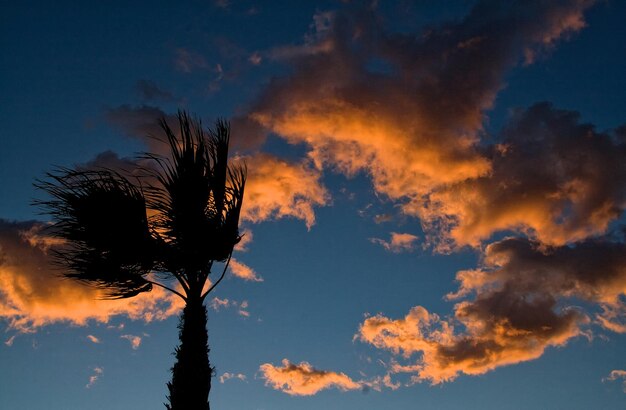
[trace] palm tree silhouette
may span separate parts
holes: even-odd
[[[105,298],[129,298],[158,286],[178,295],[185,303],[179,326],[180,345],[175,349],[176,361],[172,370],[167,409],[176,410],[209,409],[208,398],[213,370],[209,363],[207,311],[203,300],[223,280],[234,247],[240,240],[238,225],[246,179],[246,166],[228,164],[230,128],[228,123],[218,119],[214,128],[204,131],[200,122],[184,112],[178,112],[180,135],[173,132],[164,119],[160,121],[170,153],[169,157],[146,153],[142,158],[152,166],[143,166],[139,175],[131,177],[110,169],[88,170],[62,168],[47,175],[47,179],[35,184],[50,195],[51,199],[37,202],[53,220],[51,232],[66,243],[54,252],[54,261],[63,268],[63,275],[101,289]],[[209,276],[215,262],[224,262],[220,278],[211,283]]]

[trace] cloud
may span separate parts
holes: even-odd
[[[228,10],[229,9],[231,5],[231,1],[229,0],[214,0],[213,3],[215,6],[216,7],[224,10]]]
[[[245,221],[256,222],[287,217],[303,220],[309,230],[315,222],[314,206],[326,205],[329,200],[329,194],[320,182],[320,173],[303,163],[291,163],[266,154],[259,154],[254,156],[246,158],[249,172],[245,190],[241,219]]]
[[[239,157],[235,159],[245,159],[248,166],[248,173],[241,219],[256,223],[268,220],[288,217],[303,220],[309,229],[315,222],[314,207],[326,205],[329,200],[329,194],[320,181],[321,173],[306,162],[295,163],[286,161],[267,154],[258,153],[247,157]],[[175,129],[176,119],[174,115],[167,114],[157,107],[143,105],[138,107],[123,105],[108,110],[106,115],[109,122],[122,130],[128,135],[139,139],[148,145],[148,151],[163,155],[169,155],[168,148],[158,137],[163,134],[158,122],[163,117]],[[136,170],[138,165],[136,161],[118,157],[115,153],[109,151],[101,154],[87,165],[91,167],[106,167],[117,169]],[[242,138],[233,138],[233,142],[240,140],[239,145],[243,147],[255,143],[248,139],[247,125],[241,122],[233,123],[233,134]],[[144,161],[140,165],[149,166]],[[158,138],[146,138],[150,136]]]
[[[216,311],[218,311],[223,308],[227,308],[231,305],[231,301],[227,298],[223,299],[217,298],[219,297],[214,297],[210,303],[210,306]]]
[[[397,390],[402,387],[402,383],[398,382],[393,382],[391,378],[391,374],[388,373],[383,376],[378,376],[369,381],[361,381],[365,389],[366,388],[370,388],[376,391],[382,391],[383,388],[387,388],[393,391]]]
[[[241,233],[241,239],[239,243],[235,245],[235,250],[241,252],[246,252],[248,249],[249,244],[252,243],[253,239],[253,233],[251,230],[247,229],[243,229]]]
[[[128,334],[124,334],[126,335],[121,335],[120,338],[128,340],[133,350],[137,350],[140,346],[142,342],[142,338],[140,336]]]
[[[381,245],[386,250],[394,253],[398,253],[412,251],[414,248],[414,243],[418,240],[417,236],[407,233],[401,233],[391,232],[391,237],[389,241],[377,238],[370,238],[370,242]]]
[[[261,282],[263,281],[263,278],[258,275],[254,270],[245,264],[240,262],[236,259],[232,258],[229,265],[233,274],[237,277],[242,279],[246,281]]]
[[[609,375],[605,378],[602,379],[603,382],[610,381],[614,381],[621,380],[622,382],[622,389],[626,394],[626,370],[612,370]]]
[[[238,314],[245,317],[249,317],[250,315],[249,311],[247,310],[249,305],[248,301],[245,301],[245,300],[240,303],[238,311]]]
[[[478,1],[464,18],[417,32],[401,32],[389,29],[375,9],[349,6],[339,12],[317,14],[303,45],[274,50],[274,57],[287,61],[294,67],[291,76],[273,79],[245,117],[293,144],[304,144],[313,163],[320,169],[330,168],[351,176],[362,172],[370,175],[375,191],[399,203],[405,214],[419,217],[427,229],[429,242],[446,251],[458,244],[475,246],[498,230],[518,230],[555,245],[603,232],[624,206],[624,194],[606,176],[617,170],[617,180],[624,174],[623,144],[617,147],[604,134],[596,133],[590,125],[580,124],[577,115],[540,104],[518,114],[502,136],[504,142],[490,146],[481,142],[488,111],[492,108],[507,72],[521,63],[529,64],[584,27],[584,13],[595,2],[591,0],[566,0],[554,2],[514,2]],[[593,166],[606,160],[609,167],[606,173]],[[591,153],[577,162],[576,153],[586,149]],[[559,167],[545,166],[558,160]]]
[[[257,52],[255,52],[251,54],[248,60],[251,64],[256,66],[261,64],[263,60],[261,55]]]
[[[163,141],[163,131],[159,123],[163,117],[173,130],[177,129],[178,120],[174,114],[168,114],[158,107],[150,105],[144,105],[134,106],[126,104],[115,107],[106,109],[105,114],[105,119],[112,125],[120,130],[126,135],[130,137],[137,138],[148,146],[150,152],[160,154],[167,154],[169,151],[168,145]]]
[[[525,238],[506,238],[487,246],[478,269],[457,272],[458,290],[447,295],[447,299],[456,301],[453,318],[443,319],[419,306],[413,308],[403,319],[390,319],[380,314],[367,318],[361,325],[355,338],[379,348],[388,350],[407,359],[417,356],[413,364],[393,366],[392,372],[411,372],[415,381],[429,380],[434,384],[452,380],[460,374],[476,375],[485,373],[499,367],[539,358],[550,346],[564,346],[572,337],[592,335],[587,328],[593,318],[596,324],[613,331],[623,332],[626,315],[624,300],[626,293],[626,245],[618,238],[607,237],[591,239],[570,246],[553,247]],[[577,300],[590,305],[587,312],[575,304]]]
[[[460,373],[471,375],[483,374],[498,367],[535,359],[541,356],[548,346],[562,346],[571,338],[580,334],[578,325],[584,319],[577,311],[569,310],[558,313],[553,311],[555,304],[549,300],[537,300],[530,303],[518,298],[514,300],[498,299],[504,306],[493,312],[487,310],[495,306],[494,300],[463,306],[458,306],[455,313],[456,319],[466,327],[467,334],[455,334],[453,323],[441,319],[420,306],[412,308],[405,318],[394,320],[378,315],[366,319],[359,329],[358,338],[379,348],[389,350],[408,359],[415,354],[422,355],[415,365],[394,365],[391,371],[397,373],[408,372],[413,374],[414,381],[428,380],[435,384],[453,380]],[[539,315],[533,323],[524,313]]]
[[[96,367],[92,370],[94,371],[93,375],[89,377],[89,381],[86,385],[85,388],[89,389],[90,388],[97,382],[99,378],[103,375],[104,371],[103,367]]]
[[[197,52],[183,48],[179,48],[175,50],[175,55],[174,64],[176,69],[181,72],[186,73],[190,73],[197,70],[205,70],[210,66],[204,56]]]
[[[309,155],[318,167],[331,167],[349,175],[364,171],[370,175],[376,191],[396,200],[420,203],[422,196],[441,186],[488,175],[491,171],[491,163],[479,153],[478,141],[486,111],[492,107],[497,93],[504,85],[504,74],[525,56],[554,45],[559,39],[584,27],[583,12],[594,2],[579,0],[553,2],[520,2],[503,5],[499,2],[481,0],[462,21],[437,26],[423,33],[393,33],[386,28],[374,10],[353,9],[332,14],[317,13],[311,32],[299,50],[291,48],[279,54],[293,63],[294,71],[290,77],[274,79],[250,111],[249,117],[294,144],[305,143],[309,148]]]
[[[551,245],[561,245],[604,233],[612,222],[620,216],[626,206],[626,144],[617,142],[610,134],[597,132],[592,125],[581,123],[579,113],[557,109],[546,103],[538,103],[525,110],[518,110],[501,134],[501,142],[487,149],[492,169],[489,175],[449,185],[431,193],[427,206],[415,210],[425,223],[442,228],[440,234],[451,239],[455,244],[478,246],[482,240],[489,238],[494,232],[516,230]]]
[[[294,396],[306,396],[313,395],[324,389],[336,388],[342,391],[361,389],[362,385],[354,381],[349,377],[343,373],[319,370],[314,368],[307,362],[302,362],[299,364],[290,363],[287,359],[283,359],[282,366],[275,366],[269,363],[261,365],[259,370],[265,380],[265,384],[275,389]]]
[[[139,95],[143,100],[150,101],[162,101],[169,102],[177,100],[172,93],[159,87],[155,82],[148,80],[142,80],[137,81],[135,88]]]
[[[88,335],[86,336],[88,340],[95,344],[100,344],[101,342],[101,340],[95,336],[91,335]]]
[[[106,323],[114,316],[124,315],[133,320],[141,320],[148,322],[155,320],[163,320],[179,313],[183,303],[178,297],[160,288],[154,288],[150,293],[143,293],[132,299],[114,300],[99,300],[102,296],[98,290],[60,277],[59,272],[53,269],[47,252],[54,240],[41,231],[45,226],[38,222],[11,222],[0,219],[0,319],[6,321],[9,328],[22,332],[33,332],[39,327],[55,323],[67,323],[83,326],[90,321]]]
[[[209,304],[210,307],[216,311],[220,311],[222,309],[234,308],[240,316],[249,317],[250,315],[249,311],[247,310],[249,305],[248,301],[244,301],[240,302],[226,298],[222,299],[214,297]]]
[[[246,381],[246,377],[244,374],[238,373],[234,373],[224,372],[219,378],[220,383],[224,383],[229,380],[233,379],[242,381]]]
[[[575,297],[603,305],[620,306],[620,297],[626,293],[626,243],[606,237],[592,239],[569,246],[555,247],[545,245],[539,242],[523,238],[505,238],[486,247],[483,257],[481,269],[458,272],[457,277],[460,286],[458,292],[448,295],[449,299],[455,299],[474,293],[481,295],[494,289],[514,287],[516,292],[531,294],[546,293],[562,297]]]

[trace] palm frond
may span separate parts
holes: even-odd
[[[179,112],[179,136],[163,120],[161,124],[172,152],[171,158],[161,157],[149,154],[144,157],[156,160],[159,170],[155,175],[160,186],[153,186],[146,189],[149,206],[157,211],[156,224],[167,239],[168,246],[172,248],[166,265],[170,270],[192,272],[206,271],[213,261],[225,261],[239,239],[237,228],[245,180],[245,168],[228,168],[228,148],[230,136],[230,128],[227,122],[218,119],[214,130],[203,131],[201,123],[183,112]]]
[[[52,199],[36,202],[55,221],[50,232],[64,241],[66,246],[54,252],[55,261],[64,269],[64,276],[78,280],[103,290],[106,298],[126,298],[151,289],[151,283],[144,278],[155,266],[157,239],[150,230],[146,214],[146,202],[142,191],[120,174],[109,170],[71,170],[63,168],[47,175],[48,179],[35,184],[50,195]]]

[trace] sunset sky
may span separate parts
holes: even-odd
[[[159,288],[122,301],[100,301],[95,290],[57,276],[48,262],[55,239],[45,234],[46,216],[30,203],[45,196],[32,183],[56,167],[130,167],[141,152],[163,153],[157,120],[174,118],[178,109],[188,110],[210,125],[219,117],[232,121],[232,158],[246,161],[249,173],[240,229],[246,235],[235,251],[228,276],[208,299],[210,360],[216,371],[210,396],[211,408],[225,410],[360,409],[624,409],[626,403],[626,2],[618,0],[459,0],[287,1],[202,0],[125,2],[23,1],[0,5],[0,280],[0,409],[164,409],[182,302]]]

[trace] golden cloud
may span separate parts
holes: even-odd
[[[314,207],[327,204],[329,196],[326,190],[320,183],[320,173],[303,163],[291,163],[266,154],[260,154],[246,158],[249,170],[248,178],[246,185],[241,218],[245,221],[256,222],[287,217],[303,220],[309,229],[315,222]]]
[[[615,142],[611,135],[596,132],[591,125],[580,123],[580,115],[575,112],[555,109],[549,103],[541,103],[516,113],[502,133],[503,140],[488,150],[492,169],[489,175],[446,186],[436,190],[428,196],[428,205],[407,210],[420,216],[425,224],[439,225],[443,236],[452,240],[457,245],[477,246],[497,231],[517,230],[550,245],[562,245],[606,232],[610,223],[618,218],[626,206],[626,145]]]
[[[496,231],[517,230],[556,245],[604,232],[625,206],[625,194],[610,183],[626,177],[624,147],[613,146],[605,134],[584,139],[593,130],[570,113],[539,105],[514,120],[514,125],[504,132],[505,142],[488,148],[480,143],[486,111],[492,107],[507,72],[524,58],[528,64],[538,53],[551,49],[560,40],[585,27],[584,14],[594,0],[572,0],[560,2],[516,3],[505,10],[480,3],[462,20],[433,28],[426,34],[389,32],[372,9],[315,15],[317,23],[300,51],[289,53],[295,68],[290,77],[273,80],[250,111],[249,118],[293,144],[306,144],[309,156],[319,170],[328,167],[349,175],[364,172],[370,176],[376,191],[400,203],[405,213],[420,217],[429,232],[429,239],[445,251],[456,245],[477,245]],[[575,153],[583,151],[591,153],[578,161]],[[598,163],[613,167],[603,173]],[[371,68],[374,60],[381,68]]]
[[[246,281],[262,282],[263,278],[258,275],[254,270],[247,265],[233,258],[232,258],[229,265],[233,274],[233,275]]]
[[[287,359],[283,359],[282,366],[277,366],[267,363],[260,366],[260,370],[264,379],[266,385],[290,395],[299,396],[306,396],[313,395],[324,389],[332,388],[336,388],[342,391],[361,389],[362,385],[354,381],[349,377],[343,373],[328,371],[318,370],[305,361],[299,364],[290,363]]]
[[[52,267],[47,252],[51,242],[40,233],[41,224],[34,222],[17,223],[0,221],[0,317],[8,323],[9,328],[22,332],[31,332],[42,326],[60,322],[83,326],[92,321],[107,323],[113,316],[124,315],[133,320],[142,320],[148,322],[155,320],[162,320],[178,314],[184,302],[176,296],[160,288],[155,288],[151,293],[143,293],[132,299],[114,300],[100,300],[103,295],[98,291],[77,282],[63,279]]]
[[[483,374],[498,367],[535,359],[541,356],[548,346],[563,346],[569,339],[580,334],[578,325],[583,319],[576,311],[568,311],[558,315],[551,311],[554,306],[544,301],[539,303],[521,307],[514,304],[525,303],[519,299],[512,302],[507,308],[522,308],[526,313],[549,314],[533,323],[514,322],[504,314],[497,313],[491,318],[488,312],[474,310],[477,306],[461,305],[456,308],[456,317],[467,329],[467,334],[455,334],[453,323],[441,319],[420,306],[412,308],[405,318],[394,320],[378,315],[366,319],[360,327],[356,337],[378,348],[390,350],[397,354],[403,354],[407,359],[417,353],[421,356],[415,364],[403,366],[396,364],[390,370],[395,373],[414,373],[413,380],[418,381],[427,380],[435,384],[455,379],[461,373],[472,375]]]
[[[524,238],[506,238],[486,247],[479,269],[457,272],[458,290],[447,295],[447,300],[457,300],[452,318],[443,319],[419,306],[413,308],[403,319],[390,319],[380,314],[366,319],[361,325],[355,338],[408,359],[417,356],[414,362],[406,365],[396,364],[390,370],[395,373],[411,373],[415,381],[427,380],[435,384],[452,380],[460,374],[476,375],[485,373],[498,367],[536,359],[549,347],[564,346],[572,337],[592,335],[586,328],[591,322],[590,315],[578,307],[570,306],[572,298],[585,301],[602,310],[595,315],[597,324],[609,330],[624,333],[626,318],[626,307],[623,301],[626,294],[626,244],[602,237],[568,246],[554,247]]]

